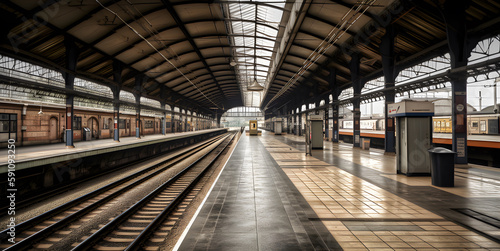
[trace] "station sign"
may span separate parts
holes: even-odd
[[[321,115],[310,115],[309,119],[312,120],[323,120],[323,116]]]
[[[397,117],[401,116],[405,117],[410,116],[434,116],[434,105],[432,102],[424,101],[417,101],[405,100],[397,103],[388,104],[387,112],[388,116],[393,116]]]

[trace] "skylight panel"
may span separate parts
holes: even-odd
[[[233,59],[238,63],[235,67],[237,72],[241,91],[244,93],[244,103],[248,106],[259,106],[262,99],[262,92],[251,92],[248,94],[247,88],[256,78],[260,85],[267,85],[266,80],[269,73],[269,67],[271,64],[271,58],[282,15],[282,9],[286,2],[268,2],[264,0],[250,2],[233,2],[226,4],[229,12],[228,22],[232,31],[231,37],[234,45],[236,47],[233,51]]]

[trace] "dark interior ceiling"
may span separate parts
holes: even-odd
[[[50,0],[40,5],[40,1],[5,0],[0,3],[3,39],[1,43],[1,52],[13,54],[50,66],[65,67],[66,57],[65,39],[75,40],[79,53],[76,74],[90,79],[103,80],[109,85],[120,85],[123,90],[134,91],[135,77],[143,75],[147,77],[141,87],[141,95],[171,104],[207,111],[211,108],[225,110],[244,104],[236,69],[230,65],[234,48],[234,34],[229,33],[228,24],[243,20],[230,20],[224,12],[224,6],[230,3],[253,4],[257,6],[273,3],[249,1],[222,1],[116,0]],[[327,79],[332,68],[337,70],[336,84],[343,89],[349,87],[351,81],[349,67],[350,55],[345,51],[361,53],[361,76],[372,79],[382,75],[380,43],[387,24],[393,24],[397,31],[395,46],[397,65],[402,66],[415,64],[447,51],[445,24],[442,15],[441,1],[421,0],[393,0],[363,1],[370,4],[360,5],[354,0],[313,0],[300,3],[288,1],[284,8],[283,20],[279,26],[279,40],[284,39],[286,43],[277,43],[273,50],[274,70],[270,71],[261,108],[276,109],[300,96],[305,99],[330,92],[331,88]],[[500,25],[500,2],[491,0],[475,0],[470,2],[466,17],[468,29],[471,35],[482,37],[498,34]],[[343,35],[310,67],[304,68],[303,63],[335,27]],[[350,25],[340,27],[347,12],[359,7],[365,12],[354,15]],[[122,67],[120,84],[113,77],[114,64]],[[289,16],[297,16],[296,20],[288,23],[290,32],[285,34]],[[294,5],[298,6],[297,15],[290,15]],[[244,20],[250,22],[265,24],[264,20]],[[295,81],[289,81],[298,73]],[[289,88],[282,88],[291,82]]]
[[[366,81],[383,76],[382,65],[382,56],[380,48],[381,40],[386,31],[385,27],[391,23],[396,31],[395,45],[396,65],[399,69],[405,68],[445,53],[449,51],[447,42],[446,27],[442,14],[444,1],[417,0],[413,1],[376,1],[350,29],[346,31],[336,44],[330,49],[298,79],[297,83],[288,88],[280,97],[275,97],[283,88],[297,70],[302,66],[301,62],[319,45],[332,29],[340,23],[339,18],[345,14],[357,1],[335,1],[315,0],[305,7],[302,14],[303,18],[294,32],[289,47],[280,63],[280,69],[274,77],[272,83],[261,108],[279,108],[288,103],[295,101],[311,100],[319,96],[326,98],[331,91],[331,87],[328,82],[328,76],[333,68],[336,72],[336,85],[342,90],[352,86],[349,64],[351,58],[350,53],[358,53],[360,60],[360,74]],[[500,1],[470,1],[466,14],[466,19],[468,35],[483,38],[499,34],[500,20]],[[301,97],[298,100],[293,97]]]

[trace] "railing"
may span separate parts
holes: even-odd
[[[31,81],[42,84],[48,85],[50,86],[65,87],[65,85],[64,81],[56,79],[50,78],[42,77],[28,73],[2,67],[0,67],[0,75],[6,76],[8,77]]]

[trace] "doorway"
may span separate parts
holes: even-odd
[[[52,117],[49,121],[49,139],[51,143],[58,140],[58,131],[57,124],[58,126],[57,119],[53,117]]]
[[[98,138],[99,127],[98,120],[95,118],[91,117],[87,122],[87,125],[91,132],[91,139],[94,140]]]
[[[109,117],[107,121],[108,125],[110,138],[112,138],[113,140],[114,136],[114,123],[112,119],[110,118]]]

